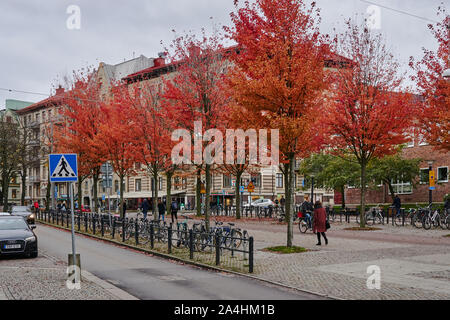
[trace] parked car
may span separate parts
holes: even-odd
[[[258,199],[250,203],[249,205],[248,203],[243,206],[245,207],[249,207],[251,206],[256,207],[260,207],[267,208],[271,206],[275,206],[274,202],[272,200],[268,199]]]
[[[38,245],[37,238],[33,230],[36,226],[29,226],[22,217],[9,215],[11,216],[0,216],[0,256],[13,255],[19,254],[28,256],[35,259],[38,255]]]
[[[8,212],[0,212],[0,216],[10,216],[12,215]]]
[[[17,216],[21,216],[22,217],[26,220],[29,225],[35,225],[35,213],[33,213],[29,207],[25,206],[13,206],[11,209],[11,215]]]

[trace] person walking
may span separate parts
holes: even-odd
[[[316,201],[314,208],[313,230],[313,232],[318,234],[317,235],[318,243],[315,245],[321,245],[321,234],[325,240],[325,244],[327,245],[328,244],[328,240],[325,234],[326,230],[326,212],[322,205],[320,201]]]
[[[394,206],[396,211],[396,215],[400,214],[401,202],[401,201],[398,195],[395,195],[393,203],[393,207]]]
[[[285,205],[285,200],[284,196],[281,196],[280,203],[280,204],[283,208]]]
[[[173,198],[171,205],[171,213],[172,225],[174,222],[174,215],[175,217],[175,218],[178,224],[177,214],[178,208],[178,204],[176,200],[174,199]]]
[[[147,199],[145,198],[143,201],[142,205],[142,209],[144,220],[147,218],[147,214],[149,209],[149,203]]]
[[[35,212],[37,215],[39,211],[39,204],[37,200],[34,202],[34,206]]]
[[[165,204],[160,200],[162,199],[158,199],[158,204],[159,220],[160,220],[164,221],[164,217],[166,209]]]

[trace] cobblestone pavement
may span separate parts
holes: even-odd
[[[101,280],[87,273],[82,275],[81,289],[75,289],[71,290],[67,288],[65,282],[67,278],[66,273],[67,264],[48,255],[41,250],[38,257],[34,259],[23,258],[19,257],[10,257],[0,258],[0,300],[107,300],[115,300],[124,298],[123,294],[114,294],[112,286],[103,286]]]
[[[239,228],[246,229],[255,240],[255,276],[264,279],[305,290],[343,299],[450,299],[450,238],[442,237],[450,232],[450,230],[430,230],[416,229],[410,226],[400,227],[389,225],[378,226],[382,230],[372,231],[352,231],[343,229],[357,225],[344,223],[334,222],[328,233],[329,245],[316,246],[317,237],[310,231],[305,234],[300,233],[297,225],[294,225],[294,245],[305,247],[309,252],[284,255],[262,250],[268,247],[286,244],[286,225],[275,223],[271,221],[245,221],[235,223]],[[381,276],[381,289],[367,289],[368,272],[367,267],[371,265],[380,266]]]

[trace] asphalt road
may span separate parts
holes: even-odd
[[[201,269],[193,266],[174,263],[159,257],[154,257],[110,244],[76,235],[76,245],[77,251],[81,256],[81,267],[102,279],[107,281],[140,299],[157,300],[169,300],[173,299],[186,300],[205,300],[209,299],[220,300],[261,300],[324,299],[318,296],[283,288],[245,277]],[[35,230],[38,239],[39,249],[66,262],[67,256],[71,250],[71,233],[39,224]]]

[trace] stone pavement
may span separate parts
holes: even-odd
[[[98,278],[86,271],[82,270],[82,276],[81,289],[67,289],[65,282],[67,278],[66,273],[67,263],[50,256],[41,250],[38,257],[33,259],[18,257],[6,257],[0,259],[0,300],[123,300],[130,300],[135,298],[122,290]]]
[[[309,252],[285,255],[261,250],[267,247],[286,244],[286,226],[267,222],[237,222],[237,226],[246,229],[255,239],[255,256],[256,266],[255,275],[260,278],[333,297],[344,299],[450,299],[450,238],[444,238],[443,235],[450,234],[450,230],[425,230],[409,227],[381,226],[382,230],[376,231],[355,231],[343,230],[350,225],[344,223],[334,223],[328,233],[329,245],[316,246],[317,238],[310,230],[305,235],[299,232],[297,225],[294,226],[294,245],[306,247]],[[369,275],[366,268],[371,265],[380,266],[381,276],[381,289],[368,289],[366,283]]]

